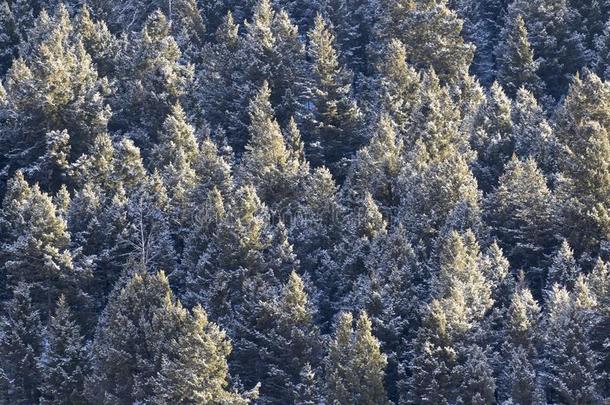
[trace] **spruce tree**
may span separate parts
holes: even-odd
[[[314,323],[314,310],[307,294],[303,280],[293,271],[284,287],[278,300],[270,301],[270,315],[273,319],[270,331],[263,331],[263,345],[260,355],[265,365],[266,372],[261,382],[261,398],[271,402],[279,402],[284,401],[297,402],[302,388],[298,386],[307,382],[308,373],[318,369],[321,359],[322,347],[318,329]]]
[[[41,375],[37,366],[37,359],[43,348],[43,328],[38,310],[33,306],[30,294],[30,288],[25,282],[16,285],[12,291],[12,299],[4,303],[3,314],[0,320],[0,398],[4,403],[27,404],[37,403],[40,394],[41,380]]]
[[[433,68],[443,81],[457,79],[468,71],[474,55],[474,47],[470,44],[465,43],[461,35],[463,22],[454,11],[449,9],[447,0],[392,0],[381,7],[381,13],[376,36],[381,44],[388,42],[393,38],[400,39],[407,49],[408,61],[418,69],[424,69]]]
[[[519,89],[513,104],[512,113],[513,128],[514,150],[515,154],[522,159],[529,157],[533,158],[546,176],[557,171],[558,158],[557,160],[558,148],[557,139],[550,124],[547,119],[544,111],[533,94],[529,91],[525,89]]]
[[[511,98],[513,98],[522,87],[540,97],[544,94],[544,90],[543,85],[537,73],[539,64],[534,57],[528,38],[528,33],[523,16],[519,14],[514,16],[508,16],[501,35],[502,40],[495,49],[498,69],[497,74],[497,80],[503,87]]]
[[[142,30],[132,35],[129,42],[118,55],[118,75],[130,79],[121,81],[118,89],[113,97],[111,105],[116,112],[112,117],[111,128],[129,133],[129,137],[135,140],[147,157],[153,144],[157,142],[164,120],[170,114],[172,108],[185,93],[192,80],[193,70],[192,65],[185,65],[181,60],[181,52],[170,31],[171,24],[161,11],[156,11],[148,17]]]
[[[586,73],[585,77],[575,79],[565,100],[558,113],[556,135],[562,148],[559,165],[563,177],[558,185],[558,193],[560,200],[560,207],[558,219],[562,227],[562,235],[568,238],[570,243],[578,253],[586,249],[596,249],[600,241],[608,239],[610,221],[607,214],[610,182],[610,171],[607,163],[610,152],[609,138],[610,118],[607,103],[610,96],[610,86],[593,73]]]
[[[573,251],[570,247],[568,242],[564,240],[552,259],[552,262],[548,270],[547,280],[546,285],[549,290],[553,288],[555,284],[558,284],[564,288],[571,289],[574,285],[578,276],[580,269],[576,262]]]
[[[388,114],[394,122],[401,136],[407,137],[407,130],[413,111],[418,100],[418,94],[420,82],[419,77],[415,69],[407,63],[407,53],[405,45],[397,39],[395,39],[385,46],[384,56],[380,62],[376,64],[376,70],[379,89],[378,98],[384,112]]]
[[[504,174],[500,177],[498,186],[487,198],[487,208],[486,215],[489,223],[493,228],[492,232],[499,240],[513,266],[518,268],[525,265],[534,266],[539,266],[545,261],[545,255],[549,253],[549,242],[551,241],[553,197],[542,174],[533,159],[521,160],[514,156],[506,165]]]
[[[513,128],[511,113],[512,105],[501,86],[496,81],[492,86],[486,101],[481,107],[474,119],[471,143],[478,156],[474,171],[482,190],[488,192],[495,185],[503,170],[505,164],[510,158],[514,151]]]
[[[191,402],[214,403],[220,402],[247,403],[244,397],[227,389],[228,369],[226,359],[232,348],[225,335],[217,325],[208,322],[206,313],[198,306],[192,312],[185,309],[174,298],[164,273],[149,274],[139,271],[136,266],[136,272],[123,287],[115,290],[103,315],[94,340],[92,350],[93,355],[92,372],[87,381],[86,391],[89,401],[98,402],[110,401],[122,403],[137,401],[149,401],[159,403]]]
[[[26,283],[32,291],[34,308],[39,311],[44,318],[51,313],[53,305],[56,301],[61,291],[65,291],[69,284],[76,281],[70,248],[70,237],[65,219],[58,216],[56,208],[50,196],[40,190],[39,185],[29,186],[20,171],[9,183],[7,193],[4,200],[0,224],[3,230],[2,243],[0,251],[8,289],[14,288],[21,283]]]
[[[31,33],[29,41],[23,44],[21,52],[22,58],[16,59],[7,75],[5,82],[7,103],[1,107],[4,119],[0,120],[1,131],[0,146],[2,153],[0,165],[7,168],[10,176],[18,169],[22,169],[29,177],[40,182],[43,187],[53,190],[58,189],[66,168],[60,165],[58,173],[50,170],[58,161],[71,162],[87,151],[94,139],[105,131],[110,114],[105,98],[108,92],[108,81],[99,78],[91,59],[75,31],[67,11],[62,5],[53,17],[42,11]]]
[[[50,319],[45,335],[45,346],[38,365],[42,379],[40,388],[41,394],[40,404],[59,404],[68,402],[72,404],[85,404],[86,400],[84,396],[84,381],[87,373],[88,359],[80,329],[75,321],[71,311],[66,302],[64,296],[60,296],[54,314]]]
[[[587,65],[589,55],[587,55],[585,44],[585,36],[579,32],[581,21],[577,10],[571,7],[567,0],[541,0],[533,2],[525,0],[516,0],[509,7],[509,15],[515,16],[521,14],[526,24],[530,42],[535,56],[540,62],[538,73],[546,85],[548,93],[556,99],[565,94],[569,84],[569,77]]]
[[[346,168],[358,147],[362,142],[361,135],[358,131],[358,127],[361,117],[360,111],[351,93],[352,73],[340,64],[335,45],[335,37],[331,28],[321,15],[317,15],[315,24],[308,34],[309,43],[308,54],[312,62],[312,81],[309,89],[308,100],[311,104],[311,112],[307,119],[307,127],[309,139],[306,139],[309,155],[315,165],[325,165],[341,180],[345,175]]]
[[[572,297],[564,288],[555,285],[550,294],[548,304],[548,311],[545,323],[545,342],[546,346],[545,367],[545,382],[549,400],[570,403],[594,403],[600,401],[599,382],[599,376],[596,372],[599,360],[598,355],[591,349],[591,321],[590,314],[591,304],[589,298],[583,301],[576,292]],[[580,284],[586,289],[579,291],[588,295],[586,284]]]
[[[402,141],[398,138],[396,129],[389,116],[383,115],[380,119],[375,133],[367,146],[358,151],[346,180],[347,187],[353,192],[368,192],[385,208],[397,207],[399,198],[397,194],[399,174],[404,161]]]
[[[383,384],[384,369],[387,363],[387,357],[381,353],[379,343],[371,332],[371,323],[366,313],[362,313],[358,319],[354,328],[352,315],[348,313],[341,313],[337,320],[335,336],[330,345],[325,367],[327,390],[326,398],[329,402],[363,404],[384,404],[388,402]]]
[[[250,115],[250,140],[246,147],[246,151],[240,164],[239,181],[244,184],[251,184],[255,186],[260,197],[273,208],[285,205],[287,201],[293,197],[299,182],[300,170],[300,162],[292,156],[275,116],[274,111],[269,101],[270,91],[268,84],[264,81],[262,88],[251,102],[249,111]]]

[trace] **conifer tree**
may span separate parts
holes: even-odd
[[[542,0],[534,2],[523,0],[517,0],[510,5],[508,14],[513,16],[521,14],[526,24],[530,42],[535,56],[540,62],[538,73],[548,89],[548,93],[556,99],[565,93],[569,84],[569,77],[577,72],[588,63],[588,58],[585,45],[585,36],[579,32],[580,17],[576,9],[572,8],[567,0]]]
[[[476,231],[481,225],[479,202],[480,198],[475,179],[468,166],[467,159],[462,155],[455,153],[446,159],[437,163],[435,162],[418,170],[404,179],[403,187],[404,193],[401,199],[401,207],[400,212],[404,214],[402,222],[406,228],[429,246],[440,232],[453,229],[464,230],[471,228]]]
[[[501,86],[496,81],[492,86],[489,95],[474,119],[471,143],[478,156],[474,172],[477,177],[480,187],[485,191],[490,191],[492,187],[496,185],[497,181],[503,170],[505,164],[510,158],[514,151],[513,126],[511,114],[512,105]]]
[[[556,285],[551,292],[548,303],[548,312],[545,326],[546,360],[545,364],[546,386],[549,400],[570,403],[594,403],[600,401],[599,388],[599,377],[596,371],[599,359],[597,354],[591,349],[590,324],[590,313],[591,303],[589,299],[582,300],[576,293],[572,296],[563,288]],[[583,283],[584,290],[579,291],[588,296],[587,286]]]
[[[500,177],[498,187],[487,197],[487,217],[495,235],[506,250],[507,255],[513,266],[520,267],[525,265],[536,266],[542,263],[549,249],[550,234],[552,227],[552,217],[553,197],[542,174],[532,158],[522,161],[514,156],[506,165],[504,174]]]
[[[129,131],[129,135],[144,151],[147,157],[153,144],[156,142],[164,120],[169,114],[172,108],[185,93],[192,80],[193,70],[191,65],[185,65],[181,60],[181,52],[170,31],[171,24],[162,12],[156,11],[148,17],[142,30],[131,37],[129,43],[118,55],[119,75],[130,79],[120,81],[120,87],[112,99],[112,106],[116,113],[112,116],[111,127],[116,130]]]
[[[460,114],[459,108],[451,97],[447,86],[442,86],[438,77],[434,70],[428,70],[423,75],[415,104],[406,133],[405,147],[410,150],[425,148],[423,152],[427,155],[427,159],[439,161],[456,151],[465,151],[467,142],[459,128]]]
[[[523,88],[538,96],[542,96],[544,91],[543,85],[537,73],[538,69],[538,63],[535,58],[528,39],[528,33],[523,16],[519,14],[515,16],[508,16],[506,24],[502,30],[501,37],[502,39],[495,50],[498,68],[497,75],[497,80],[503,87],[511,98],[514,98],[518,91]]]
[[[4,200],[0,223],[3,230],[2,244],[0,248],[4,273],[7,279],[7,288],[14,288],[20,283],[26,283],[32,291],[34,308],[40,311],[43,317],[49,315],[59,295],[75,277],[71,253],[69,249],[70,237],[65,220],[57,215],[56,208],[50,196],[42,192],[37,185],[30,187],[21,173],[17,172],[16,176],[9,182],[7,193]]]
[[[322,348],[318,329],[314,324],[314,318],[315,314],[311,304],[302,279],[294,271],[284,286],[279,299],[269,302],[272,321],[270,331],[263,331],[262,347],[260,353],[261,359],[265,365],[266,372],[261,382],[261,397],[270,402],[281,401],[297,402],[299,395],[299,385],[308,382],[302,378],[311,378],[302,373],[313,373],[320,364]]]
[[[15,18],[8,2],[4,0],[0,5],[0,49],[3,49],[0,52],[0,76],[3,76],[10,67],[17,52],[17,47],[19,40]]]
[[[571,289],[574,285],[580,271],[579,267],[576,262],[573,251],[570,247],[568,242],[564,240],[552,259],[552,262],[548,270],[547,281],[546,285],[549,290],[554,287],[555,284],[558,284],[564,288]]]
[[[347,178],[346,185],[351,191],[360,193],[369,192],[384,208],[397,207],[399,198],[397,194],[399,173],[403,164],[403,145],[396,132],[395,126],[389,116],[383,114],[377,125],[376,131],[368,145],[358,151]]]
[[[224,333],[214,323],[209,323],[204,310],[197,306],[192,312],[185,309],[174,298],[164,273],[146,274],[136,268],[136,272],[123,287],[115,291],[104,313],[93,343],[93,371],[87,381],[87,396],[90,401],[107,401],[120,402],[149,401],[161,403],[191,402],[214,403],[218,402],[247,403],[246,398],[227,390],[228,369],[226,359],[232,348]]]
[[[389,115],[396,125],[400,135],[405,137],[408,135],[406,131],[416,104],[417,104],[419,87],[420,83],[418,73],[407,62],[407,53],[405,45],[396,38],[386,45],[382,60],[376,64],[376,71],[378,76],[379,92],[379,98],[383,111]]]
[[[366,313],[362,313],[353,328],[353,316],[349,313],[341,313],[338,317],[334,339],[330,344],[329,353],[326,359],[326,376],[327,392],[326,397],[329,402],[361,404],[384,404],[388,402],[383,384],[384,369],[387,363],[387,357],[381,353],[379,343],[371,332],[371,323]]]
[[[74,404],[85,404],[84,391],[84,382],[87,371],[87,364],[88,360],[79,326],[75,322],[71,311],[62,294],[58,301],[54,315],[50,319],[45,335],[45,346],[38,365],[42,379],[42,383],[40,387],[42,404],[59,404],[68,402]]]
[[[588,249],[597,249],[601,240],[606,240],[610,231],[610,219],[607,213],[610,182],[610,171],[607,158],[610,154],[610,139],[608,133],[610,126],[610,117],[606,107],[610,92],[610,86],[594,74],[588,72],[584,78],[575,78],[568,95],[558,113],[556,134],[562,150],[559,166],[563,175],[558,185],[559,204],[560,204],[558,220],[562,227],[562,234],[569,239],[571,245],[579,252]]]
[[[4,303],[3,314],[0,321],[0,399],[6,403],[27,404],[38,403],[41,376],[36,363],[41,353],[43,344],[42,339],[43,328],[38,311],[33,305],[30,295],[30,288],[25,282],[16,285],[12,291],[12,299]]]
[[[407,385],[407,391],[402,393],[403,401],[416,403],[429,404],[449,403],[451,399],[452,385],[451,373],[457,362],[457,354],[450,335],[450,326],[444,309],[438,300],[433,300],[427,308],[423,324],[414,343],[414,358],[408,366],[411,374]]]
[[[515,100],[513,104],[512,113],[514,148],[515,154],[522,159],[529,157],[533,158],[537,162],[538,166],[546,175],[557,172],[558,158],[557,160],[558,148],[557,141],[553,130],[535,96],[529,91],[525,89],[519,89]]]
[[[26,174],[52,190],[58,189],[60,180],[47,166],[55,164],[49,159],[66,159],[71,162],[87,151],[94,138],[105,131],[110,112],[105,102],[108,89],[107,81],[98,77],[90,57],[85,50],[82,42],[75,32],[67,11],[62,5],[52,17],[43,11],[31,32],[29,41],[23,44],[20,53],[24,58],[16,59],[6,77],[6,105],[1,107],[4,119],[0,120],[2,131],[0,138],[0,148],[2,155],[0,166],[7,167],[10,176],[17,169],[22,169]]]
[[[454,11],[449,9],[447,0],[418,1],[406,0],[392,0],[382,6],[377,35],[378,40],[382,43],[387,42],[393,38],[400,39],[407,49],[408,61],[418,69],[433,68],[443,81],[456,79],[467,72],[474,55],[474,47],[464,42],[461,36],[463,22]]]
[[[265,81],[262,87],[250,104],[250,139],[241,162],[239,180],[244,184],[251,184],[255,186],[260,197],[272,207],[282,206],[296,191],[299,181],[300,162],[292,156],[275,116],[274,111],[269,101],[270,91],[269,85]]]
[[[321,15],[317,15],[315,24],[308,34],[309,43],[308,54],[312,62],[312,82],[309,89],[308,100],[311,104],[312,110],[307,122],[309,139],[307,139],[308,153],[315,165],[323,164],[330,168],[334,175],[340,179],[344,177],[347,164],[355,151],[362,142],[358,129],[361,113],[351,94],[352,73],[340,64],[335,45],[335,37],[331,28]]]

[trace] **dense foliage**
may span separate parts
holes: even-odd
[[[610,399],[610,80],[610,7],[607,1],[577,0],[99,0],[81,1],[0,0],[0,404],[495,404],[602,404]]]

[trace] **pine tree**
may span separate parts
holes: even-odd
[[[28,177],[40,182],[43,187],[57,190],[62,177],[48,169],[59,160],[71,162],[87,151],[96,136],[105,132],[110,113],[105,101],[108,90],[108,81],[100,79],[80,39],[76,34],[66,9],[62,6],[52,18],[43,11],[31,32],[29,41],[23,44],[20,53],[25,57],[15,60],[5,80],[7,103],[2,108],[6,120],[1,120],[2,134],[0,138],[0,148],[2,155],[0,166],[8,166],[9,175],[21,168]],[[59,171],[65,173],[65,167],[61,167]]]
[[[397,207],[399,198],[397,194],[399,173],[403,164],[403,145],[397,134],[395,127],[389,116],[383,114],[377,125],[376,131],[368,145],[358,151],[346,180],[346,187],[352,191],[360,193],[369,192],[384,208]]]
[[[33,306],[30,294],[30,288],[27,284],[21,283],[14,286],[12,299],[4,303],[3,315],[0,319],[0,398],[4,403],[29,404],[38,402],[41,377],[36,362],[42,350],[42,335],[43,329],[38,310]]]
[[[511,113],[512,105],[500,85],[496,82],[492,86],[486,101],[481,107],[474,120],[471,142],[474,150],[479,153],[474,172],[483,191],[490,191],[492,187],[496,185],[497,181],[503,170],[505,164],[510,158],[514,151],[513,128]]]
[[[574,253],[569,244],[566,240],[564,240],[552,259],[552,262],[548,270],[547,283],[547,289],[552,289],[556,283],[565,288],[570,289],[574,286],[580,270],[574,257]]]
[[[250,105],[250,139],[241,163],[239,179],[241,183],[254,185],[259,196],[272,207],[283,206],[294,194],[298,186],[300,173],[300,162],[292,157],[275,116],[273,109],[269,101],[270,93],[269,85],[265,81],[262,87]]]
[[[439,257],[439,266],[438,277],[435,281],[434,289],[437,296],[447,300],[447,304],[451,307],[451,301],[463,300],[466,310],[465,314],[458,313],[454,314],[449,311],[447,315],[452,323],[452,316],[456,315],[456,325],[460,322],[465,322],[464,326],[468,328],[475,322],[481,320],[493,304],[491,287],[490,282],[486,279],[481,265],[480,248],[473,233],[468,231],[462,235],[454,231],[442,242]],[[453,295],[459,293],[459,298]]]
[[[458,17],[456,13],[448,8],[447,0],[393,0],[382,6],[376,35],[380,43],[388,42],[393,38],[400,39],[407,49],[408,61],[418,69],[424,69],[433,68],[443,81],[455,79],[466,73],[472,61],[474,54],[474,46],[465,43],[461,36],[463,22]]]
[[[569,84],[569,77],[586,65],[588,61],[588,56],[586,51],[584,35],[579,32],[581,22],[578,12],[570,6],[568,0],[541,0],[533,2],[522,0],[517,0],[510,5],[508,14],[513,16],[521,14],[526,24],[530,42],[535,56],[540,62],[538,73],[545,84],[550,95],[557,99],[566,92]]]
[[[137,271],[124,286],[115,291],[101,319],[93,344],[93,372],[87,380],[87,395],[89,400],[95,402],[111,401],[115,402],[152,401],[159,403],[194,402],[211,403],[227,401],[233,403],[247,403],[245,398],[227,390],[228,369],[226,359],[232,348],[224,333],[214,324],[208,322],[205,312],[199,307],[190,312],[174,299],[164,273],[148,274]]]
[[[509,1],[505,0],[484,0],[480,1],[464,0],[449,2],[452,7],[464,21],[463,32],[466,41],[470,42],[476,47],[471,70],[482,83],[487,86],[491,85],[496,78],[498,63],[494,49],[503,37],[502,31]]]
[[[0,5],[0,31],[0,49],[3,49],[0,53],[0,76],[3,76],[10,67],[14,58],[17,53],[17,46],[19,42],[19,39],[14,15],[7,1],[3,1]]]
[[[406,150],[412,150],[425,148],[424,152],[429,160],[440,161],[456,151],[466,151],[467,147],[466,137],[460,133],[460,115],[459,106],[455,104],[447,86],[442,86],[436,73],[432,70],[428,70],[423,75],[414,107],[410,119],[410,123],[407,127],[405,144]]]
[[[354,153],[362,142],[358,129],[361,114],[351,94],[352,73],[340,65],[335,45],[335,37],[332,30],[322,16],[317,15],[314,26],[308,33],[309,42],[308,55],[312,62],[312,82],[309,89],[308,100],[311,104],[311,116],[307,118],[308,134],[310,138],[306,140],[309,149],[308,154],[315,165],[323,164],[330,168],[335,176],[342,180],[345,174],[346,168]]]
[[[558,149],[557,140],[542,108],[532,93],[525,89],[519,89],[512,109],[513,134],[515,154],[522,159],[529,157],[533,158],[536,162],[541,170],[547,175],[558,171],[557,166],[558,162],[557,155]]]
[[[383,384],[384,369],[387,363],[387,357],[381,353],[379,343],[371,332],[371,322],[366,314],[362,313],[358,319],[354,330],[353,323],[353,316],[349,313],[341,313],[338,317],[334,339],[330,344],[329,353],[326,359],[326,370],[327,398],[329,402],[361,404],[383,404],[388,402]]]
[[[370,45],[370,40],[373,36],[374,19],[375,9],[370,0],[326,0],[324,6],[323,14],[333,25],[337,40],[337,46],[340,51],[341,58],[341,62],[357,74],[367,73],[368,67],[368,54],[367,50]]]
[[[523,88],[538,96],[544,95],[544,88],[538,73],[539,62],[535,58],[528,39],[528,33],[523,16],[519,14],[515,16],[508,16],[507,21],[502,31],[501,36],[502,40],[498,45],[495,50],[498,68],[497,79],[511,98],[514,98],[519,90]]]
[[[376,70],[378,77],[379,94],[378,97],[383,111],[389,115],[396,125],[400,135],[404,137],[408,135],[407,130],[413,111],[417,103],[420,82],[417,72],[407,62],[407,53],[405,45],[398,40],[394,39],[385,47],[383,60],[376,64]]]
[[[120,68],[116,74],[129,79],[120,81],[120,86],[111,103],[115,113],[112,118],[111,127],[116,130],[129,131],[129,135],[148,156],[152,145],[157,142],[164,120],[170,114],[172,108],[185,93],[192,80],[193,70],[192,65],[186,65],[181,62],[181,52],[170,32],[170,23],[163,13],[156,11],[149,16],[141,31],[133,35],[128,43],[117,57]]]
[[[4,272],[7,278],[7,288],[14,288],[20,283],[26,283],[32,290],[34,308],[44,317],[49,314],[61,291],[65,290],[70,282],[74,282],[75,277],[71,253],[69,249],[70,237],[65,220],[57,215],[56,208],[50,196],[42,192],[37,185],[30,187],[21,173],[17,172],[16,176],[9,182],[7,193],[4,200],[0,223],[3,230],[2,244],[0,248]]]
[[[423,324],[414,343],[414,358],[408,366],[411,374],[407,385],[407,391],[402,393],[403,402],[429,404],[445,404],[450,402],[452,391],[452,380],[451,373],[457,362],[457,354],[450,333],[450,326],[445,311],[439,301],[433,300],[427,308]]]
[[[551,238],[553,197],[542,174],[533,159],[521,160],[514,156],[506,165],[504,174],[500,177],[498,186],[487,198],[487,216],[489,224],[493,226],[493,233],[499,240],[513,266],[520,267],[527,265],[532,266],[540,266],[549,252]]]
[[[87,371],[87,355],[79,327],[74,320],[72,313],[65,300],[64,296],[60,296],[56,307],[55,314],[50,318],[45,337],[45,346],[38,365],[43,380],[40,387],[41,395],[40,404],[59,404],[67,402],[74,404],[85,404],[84,391],[84,382]]]
[[[442,232],[453,229],[464,230],[471,228],[476,231],[481,225],[479,202],[480,198],[475,179],[470,170],[465,156],[455,153],[444,160],[433,163],[418,170],[404,179],[403,187],[404,193],[401,199],[401,211],[404,226],[413,233],[417,240],[421,239],[427,246],[431,246],[434,239]]]
[[[279,298],[270,303],[270,314],[273,320],[270,331],[263,331],[263,347],[260,353],[261,359],[265,365],[266,372],[261,382],[261,399],[271,402],[282,401],[296,402],[299,396],[299,385],[307,381],[302,381],[302,373],[309,368],[311,373],[319,366],[322,348],[318,329],[314,323],[314,311],[308,297],[303,280],[293,271],[284,287]]]
[[[548,303],[548,311],[545,327],[546,360],[545,365],[545,375],[546,389],[549,395],[549,400],[570,403],[594,403],[600,401],[599,390],[599,375],[595,372],[599,359],[597,355],[591,348],[590,330],[591,326],[590,315],[590,303],[578,299],[578,295],[572,296],[563,288],[555,286],[551,292]]]
[[[596,38],[595,43],[595,57],[593,61],[593,67],[595,68],[595,72],[602,78],[606,80],[610,79],[610,71],[607,67],[607,62],[610,57],[610,21],[606,22],[602,33]]]
[[[610,156],[610,139],[608,133],[610,126],[610,118],[606,105],[610,92],[610,86],[594,74],[588,73],[583,79],[576,78],[557,115],[557,137],[562,149],[559,166],[563,175],[558,184],[559,208],[558,220],[562,227],[562,234],[569,239],[571,245],[579,252],[589,249],[597,249],[601,240],[606,240],[610,231],[610,219],[607,213],[610,182],[610,169],[608,165],[608,156]]]

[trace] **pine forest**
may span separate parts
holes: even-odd
[[[0,0],[0,405],[133,405],[471,405],[610,404],[610,0]]]

